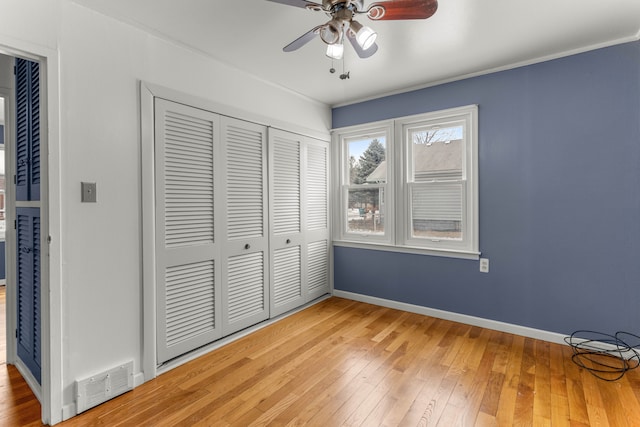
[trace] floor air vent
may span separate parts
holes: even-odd
[[[133,360],[110,370],[76,382],[77,414],[102,403],[127,391],[133,389]]]

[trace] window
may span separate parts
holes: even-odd
[[[343,134],[341,140],[341,150],[344,161],[341,168],[342,172],[341,199],[341,215],[342,235],[349,239],[361,240],[383,243],[390,243],[390,230],[387,226],[391,217],[389,194],[389,177],[393,169],[388,167],[390,158],[389,156],[388,143],[391,138],[391,127],[387,125],[360,129],[354,128],[349,132]]]
[[[391,122],[354,127],[337,130],[333,137],[340,146],[341,194],[340,234],[335,236],[339,244],[375,244],[389,246],[396,250],[474,258],[478,257],[477,136],[477,106],[469,106],[397,119]]]

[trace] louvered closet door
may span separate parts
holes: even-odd
[[[17,303],[16,326],[17,356],[30,371],[37,382],[41,383],[41,273],[40,210],[39,206],[40,192],[40,80],[39,63],[18,58],[15,61],[15,86],[16,106],[15,110],[16,138],[15,190],[16,248],[16,289]]]
[[[267,281],[268,275],[268,246],[266,188],[267,179],[266,168],[266,127],[232,118],[221,117],[224,158],[224,196],[225,204],[224,227],[226,235],[223,251],[223,334],[227,335],[269,318],[269,301]]]
[[[218,187],[217,163],[220,156],[219,129],[219,116],[205,111],[160,99],[155,100],[156,243],[157,323],[157,357],[160,364],[222,337],[221,312],[221,278],[220,248],[217,223],[219,219],[215,198]]]
[[[17,272],[17,326],[16,335],[18,356],[31,372],[39,384],[41,380],[41,285],[40,216],[40,208],[16,208]]]
[[[271,235],[270,242],[272,258],[271,289],[271,317],[276,316],[304,304],[306,297],[303,281],[304,276],[303,267],[304,252],[302,226],[302,183],[301,178],[303,137],[276,129],[269,129],[269,144],[271,227]]]
[[[329,280],[329,250],[330,246],[329,219],[329,144],[326,142],[308,139],[305,146],[304,157],[304,207],[305,253],[306,281],[307,302],[328,293],[330,289]]]
[[[17,201],[35,201],[40,199],[40,87],[39,82],[40,78],[39,63],[17,58],[15,62],[16,106],[16,170],[15,185]]]

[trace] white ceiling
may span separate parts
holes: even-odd
[[[333,106],[460,78],[552,58],[624,41],[637,40],[640,36],[640,0],[440,0],[437,14],[426,20],[402,21],[370,21],[365,17],[356,18],[378,32],[379,51],[369,59],[359,59],[350,46],[345,46],[345,59],[334,64],[337,73],[331,74],[332,61],[325,56],[325,46],[318,38],[295,52],[283,53],[283,47],[315,26],[328,21],[326,14],[262,0],[73,0],[77,3],[189,46],[234,67],[323,103]],[[351,74],[349,79],[341,80],[342,67]]]

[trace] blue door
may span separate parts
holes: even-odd
[[[40,76],[39,63],[17,58],[15,66],[16,82],[16,179],[16,201],[35,201],[40,200],[40,103],[39,82]]]
[[[41,381],[41,274],[40,225],[40,207],[22,207],[23,202],[40,201],[40,72],[38,63],[18,58],[15,63],[16,95],[16,175],[14,179],[16,190],[16,262],[17,328],[16,332],[18,357],[27,367],[39,384]]]

